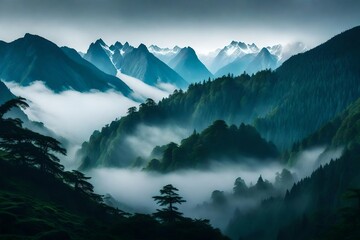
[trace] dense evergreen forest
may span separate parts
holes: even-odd
[[[195,132],[187,138],[182,140],[180,146],[174,143],[170,143],[161,147],[157,146],[153,151],[154,155],[161,154],[161,160],[155,158],[150,160],[146,169],[155,171],[166,172],[182,169],[205,169],[210,167],[211,160],[216,161],[244,164],[254,161],[258,159],[260,163],[266,163],[266,161],[273,161],[278,155],[278,151],[274,145],[265,141],[256,130],[255,128],[249,125],[241,124],[238,128],[235,125],[229,126],[222,120],[217,120],[210,126],[200,133]]]
[[[308,177],[299,181],[289,188],[284,196],[266,195],[259,208],[247,211],[236,211],[233,218],[228,227],[226,233],[234,239],[341,239],[347,236],[351,239],[359,239],[358,222],[360,216],[358,207],[360,179],[359,164],[360,150],[358,130],[358,122],[360,118],[360,101],[358,100],[338,116],[324,125],[320,129],[303,140],[294,144],[287,158],[290,164],[295,164],[296,155],[304,150],[326,145],[329,150],[340,146],[344,148],[342,156],[319,168]],[[247,196],[244,183],[240,181],[240,196]]]
[[[229,124],[239,125],[240,123],[253,124],[259,132],[266,140],[271,141],[282,151],[290,147],[295,143],[315,131],[325,123],[332,119],[360,96],[359,80],[360,76],[360,48],[356,41],[360,36],[360,26],[336,36],[325,43],[307,52],[292,57],[275,71],[262,71],[250,76],[245,73],[238,77],[227,76],[190,85],[186,91],[178,90],[157,104],[150,99],[145,103],[141,104],[139,109],[131,108],[127,116],[113,122],[99,131],[95,131],[88,142],[84,143],[79,153],[83,160],[82,169],[87,169],[97,166],[112,166],[125,167],[130,165],[137,156],[136,152],[132,151],[125,140],[129,136],[133,135],[140,124],[156,127],[173,124],[189,129],[203,130],[216,120],[220,119],[224,120]]]

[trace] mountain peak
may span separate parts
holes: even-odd
[[[123,45],[118,41],[116,41],[114,45],[117,49],[119,49],[123,47]]]
[[[138,47],[139,50],[148,52],[148,50],[146,46],[146,44],[145,46],[142,42]]]
[[[246,49],[249,47],[243,42],[238,42],[237,46],[238,45],[241,49]]]
[[[150,45],[149,48],[149,49],[153,49],[155,51],[159,51],[162,49],[158,46],[153,44],[154,45]]]
[[[180,52],[186,52],[187,54],[191,54],[196,55],[196,53],[194,49],[189,46],[188,47],[184,47],[183,50],[182,48]]]
[[[33,40],[44,41],[49,42],[48,40],[38,35],[30,34],[31,33],[27,33],[24,35],[24,39]]]
[[[259,54],[267,55],[271,55],[271,54],[267,48],[263,47],[260,51]]]
[[[96,40],[95,44],[99,44],[103,46],[106,46],[106,43],[100,38],[97,40]]]

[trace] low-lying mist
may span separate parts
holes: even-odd
[[[109,194],[119,201],[140,212],[149,213],[154,212],[158,206],[153,202],[152,196],[158,195],[161,188],[167,184],[172,184],[179,189],[179,193],[188,201],[179,208],[186,213],[185,215],[190,216],[195,206],[209,200],[213,190],[232,191],[235,179],[240,176],[249,183],[256,183],[260,174],[265,179],[273,180],[275,173],[281,171],[282,167],[277,164],[268,165],[260,166],[256,168],[238,165],[224,165],[215,169],[203,171],[190,170],[164,174],[142,171],[138,169],[131,169],[101,168],[90,171],[87,174],[92,177],[91,181],[94,185],[96,191],[102,194]]]
[[[161,126],[152,126],[141,124],[136,128],[135,132],[126,138],[125,142],[131,149],[131,150],[135,152],[140,156],[144,158],[148,157],[156,146],[161,146],[167,144],[171,142],[180,143],[180,141],[186,137],[192,132],[187,129],[171,124],[165,124]]]
[[[12,82],[7,82],[6,84],[13,94],[17,96],[21,96],[27,99],[30,107],[25,110],[30,120],[36,121],[44,123],[45,127],[51,130],[60,137],[64,138],[70,143],[68,147],[68,156],[61,159],[63,164],[69,168],[76,168],[79,164],[74,157],[76,152],[84,141],[88,140],[94,130],[100,129],[104,126],[117,118],[126,115],[128,107],[137,106],[138,103],[130,99],[115,91],[101,92],[96,91],[83,93],[71,90],[64,91],[60,93],[55,93],[47,88],[43,82],[37,81],[31,85],[24,87]]]
[[[114,120],[126,114],[128,107],[139,105],[137,103],[125,97],[121,94],[113,91],[103,92],[91,92],[83,93],[71,90],[64,91],[60,93],[55,93],[47,88],[42,82],[38,81],[31,85],[24,87],[14,83],[6,83],[13,94],[24,97],[28,100],[30,107],[25,110],[26,113],[31,120],[43,122],[45,126],[59,135],[76,144],[80,144],[84,141],[88,139],[93,131],[100,128]]]
[[[263,164],[258,163],[262,161],[255,161],[259,164],[229,164],[231,163],[213,165],[209,170],[187,170],[164,174],[142,171],[139,169],[124,169],[106,168],[94,169],[86,174],[92,177],[91,181],[94,185],[97,192],[101,194],[109,194],[120,203],[118,206],[126,211],[145,213],[154,213],[158,207],[152,199],[152,196],[158,195],[161,188],[167,184],[171,184],[179,189],[179,193],[187,202],[179,207],[185,216],[195,218],[203,218],[210,219],[214,226],[224,230],[232,217],[235,210],[246,211],[258,205],[262,199],[258,197],[240,198],[234,197],[233,189],[235,180],[239,177],[243,179],[248,187],[254,186],[257,182],[260,176],[274,185],[277,196],[282,197],[286,189],[282,189],[276,186],[276,176],[285,168],[289,169],[294,176],[295,181],[310,175],[320,164],[324,164],[341,155],[341,149],[333,150],[329,150],[324,147],[322,147],[304,151],[299,154],[294,167],[288,167],[279,163],[267,162]],[[211,195],[214,190],[222,191],[227,198],[228,201],[226,205],[219,208],[214,207],[211,202]]]

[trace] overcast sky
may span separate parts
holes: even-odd
[[[101,37],[105,42],[110,43],[117,41],[123,42],[127,41],[135,46],[143,42],[147,45],[154,44],[165,47],[172,47],[173,45],[190,46],[201,52],[222,47],[233,40],[243,41],[249,43],[253,42],[260,46],[297,41],[302,41],[308,46],[312,47],[345,30],[360,24],[360,0],[354,0],[188,0],[45,0],[0,0],[0,40],[11,41],[22,36],[27,32],[40,35],[53,41],[59,45],[66,45],[85,52],[91,42]]]

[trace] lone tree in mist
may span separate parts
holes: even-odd
[[[177,193],[175,193],[179,190],[170,184],[169,184],[165,186],[160,190],[160,196],[153,196],[153,199],[161,206],[165,206],[165,207],[161,209],[157,209],[157,212],[153,214],[154,216],[164,222],[171,223],[176,221],[177,220],[181,220],[183,214],[179,212],[177,207],[173,205],[180,204],[187,202]]]

